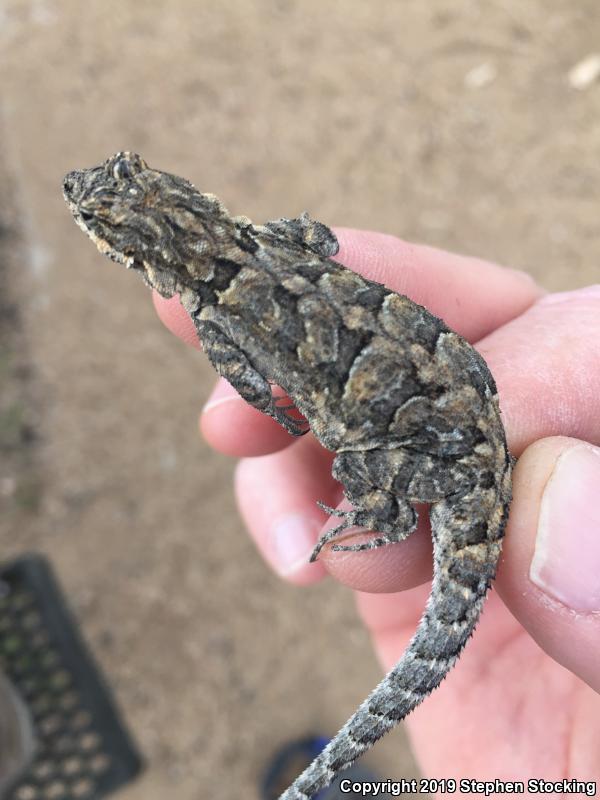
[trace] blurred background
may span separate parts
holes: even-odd
[[[146,775],[122,793],[124,800],[251,798],[267,755],[283,740],[314,730],[333,733],[381,676],[347,590],[330,582],[299,591],[276,580],[254,552],[236,515],[231,486],[233,462],[210,451],[195,434],[198,413],[214,381],[207,361],[163,330],[139,281],[101,257],[74,226],[59,190],[64,172],[98,163],[119,149],[138,150],[152,166],[181,175],[221,197],[232,212],[260,221],[304,211],[329,224],[373,229],[488,258],[529,271],[549,290],[574,288],[599,280],[600,13],[594,0],[471,3],[466,0],[384,2],[275,0],[206,2],[0,0],[0,558],[34,549],[48,553],[149,765]],[[375,749],[369,763],[387,777],[416,774],[400,730]]]

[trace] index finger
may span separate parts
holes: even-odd
[[[482,259],[453,253],[420,244],[414,244],[390,235],[342,228],[336,230],[340,243],[340,250],[336,260],[367,278],[376,281],[422,305],[470,342],[474,342],[524,312],[544,292],[527,273],[504,267]]]

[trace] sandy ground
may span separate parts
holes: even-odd
[[[566,289],[597,281],[600,87],[592,72],[570,72],[598,46],[600,19],[594,0],[546,2],[338,2],[77,2],[73,0],[0,0],[0,448],[0,553],[3,559],[32,548],[49,553],[150,766],[141,781],[122,792],[124,800],[252,797],[265,757],[281,740],[315,729],[332,732],[379,679],[379,668],[356,618],[350,593],[331,582],[300,592],[278,582],[255,554],[236,515],[230,481],[234,463],[211,452],[194,434],[198,412],[214,380],[206,360],[164,332],[139,281],[99,257],[71,222],[60,195],[60,177],[71,168],[92,165],[119,149],[139,150],[151,164],[183,175],[223,198],[231,210],[261,220],[308,210],[330,224],[370,228],[494,259],[529,271],[549,289]],[[386,776],[406,776],[414,770],[400,730],[377,748],[370,762]]]

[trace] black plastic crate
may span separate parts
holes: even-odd
[[[77,622],[70,612],[48,561],[39,555],[29,555],[0,567],[0,669],[13,685],[29,714],[33,729],[35,751],[33,759],[13,785],[4,791],[1,800],[97,800],[132,780],[141,770],[141,759],[120,718],[108,687],[79,633]]]

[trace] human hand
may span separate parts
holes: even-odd
[[[415,752],[426,775],[440,777],[518,780],[600,779],[600,636],[600,518],[595,497],[600,481],[600,422],[600,287],[545,297],[527,276],[473,259],[407,244],[388,236],[341,229],[339,261],[428,307],[482,351],[496,380],[511,453],[520,458],[514,474],[514,499],[498,578],[472,642],[442,685],[406,720]],[[386,670],[398,660],[415,629],[425,603],[431,569],[430,540],[425,523],[404,542],[373,551],[350,553],[323,551],[318,564],[308,565],[308,558],[328,518],[316,505],[317,498],[335,508],[343,494],[329,473],[332,457],[310,435],[294,441],[274,421],[246,405],[229,386],[220,380],[201,417],[201,429],[212,447],[242,457],[236,476],[236,490],[242,515],[264,558],[279,574],[296,583],[311,583],[329,573],[358,591],[358,606]],[[158,312],[169,328],[188,341],[197,344],[194,328],[177,301],[154,297]]]

